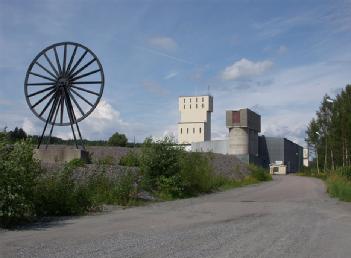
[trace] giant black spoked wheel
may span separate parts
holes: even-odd
[[[103,92],[104,84],[104,75],[102,66],[96,55],[89,49],[81,44],[70,42],[62,42],[47,47],[36,56],[30,65],[27,71],[24,85],[24,89],[27,103],[34,114],[45,123],[44,131],[38,146],[39,147],[48,123],[52,126],[50,136],[54,125],[63,126],[70,125],[72,129],[74,138],[76,139],[73,127],[75,124],[81,139],[78,123],[87,117],[96,107],[99,102]]]

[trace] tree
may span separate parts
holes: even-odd
[[[324,157],[324,171],[326,171],[330,168],[333,169],[339,166],[351,166],[351,160],[350,154],[351,150],[351,85],[347,85],[335,98],[333,101],[328,100],[328,95],[325,95],[322,101],[319,109],[316,113],[316,117],[310,122],[306,132],[307,136],[306,141],[309,145],[314,147],[316,154],[318,165],[318,157]]]
[[[23,129],[21,128],[16,127],[14,130],[9,132],[8,135],[10,141],[13,142],[14,142],[28,138],[27,137],[27,135]]]
[[[108,143],[109,145],[114,146],[118,146],[125,147],[128,141],[127,137],[123,134],[121,134],[117,132],[115,133],[109,138]]]

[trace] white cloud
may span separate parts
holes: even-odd
[[[340,87],[344,88],[346,84],[350,83],[350,63],[340,62],[335,62],[329,61],[322,63],[317,63],[278,70],[269,76],[270,83],[263,88],[259,87],[249,91],[228,89],[224,90],[218,87],[213,89],[214,101],[213,123],[212,127],[214,132],[226,132],[222,122],[225,121],[225,110],[236,109],[246,107],[255,107],[255,111],[261,115],[262,125],[262,133],[268,136],[282,136],[302,144],[304,143],[304,133],[309,122],[313,118],[322,98],[325,93],[329,94],[333,97],[338,92]],[[254,84],[259,81],[253,79],[250,83]]]
[[[32,135],[37,134],[37,130],[38,131],[35,125],[34,124],[29,118],[25,117],[23,121],[22,126],[21,126],[24,131],[28,134]]]
[[[154,37],[149,39],[148,42],[150,45],[155,47],[158,48],[170,51],[170,50],[174,50],[177,48],[177,44],[175,40],[169,37],[165,37],[159,36],[161,37]]]
[[[273,63],[271,61],[267,60],[255,62],[249,60],[244,58],[241,59],[230,66],[229,66],[225,68],[221,75],[223,80],[233,80],[237,79],[241,77],[247,77],[260,75],[272,67]]]
[[[174,71],[171,71],[171,72],[167,74],[167,75],[163,78],[167,80],[172,78],[178,75],[178,72]]]
[[[124,122],[121,117],[119,111],[114,109],[111,104],[110,104],[105,100],[101,100],[97,107],[86,120],[84,120],[85,124],[89,127],[90,134],[95,133],[102,133],[106,130],[113,128],[116,130],[122,127],[124,127],[128,126],[128,123]]]

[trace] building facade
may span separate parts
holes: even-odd
[[[178,101],[180,116],[180,121],[178,124],[178,144],[190,144],[193,142],[202,142],[211,140],[211,112],[213,112],[213,97],[209,95],[202,95],[198,96],[181,96]]]
[[[271,137],[259,136],[259,156],[261,161],[261,165],[268,168],[272,164],[282,164],[286,166],[286,172],[291,173],[299,171],[303,166],[303,147],[285,138],[275,137]]]
[[[258,156],[258,134],[261,130],[261,117],[257,114],[249,109],[239,109],[241,110],[226,111],[226,126],[229,130],[229,154],[236,155],[249,155]]]

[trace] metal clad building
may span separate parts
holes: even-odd
[[[283,164],[287,165],[287,172],[296,172],[303,167],[303,148],[297,144],[285,138],[270,137],[260,136],[259,139],[259,155],[261,159],[262,166],[267,167],[271,164],[278,162],[282,162]]]

